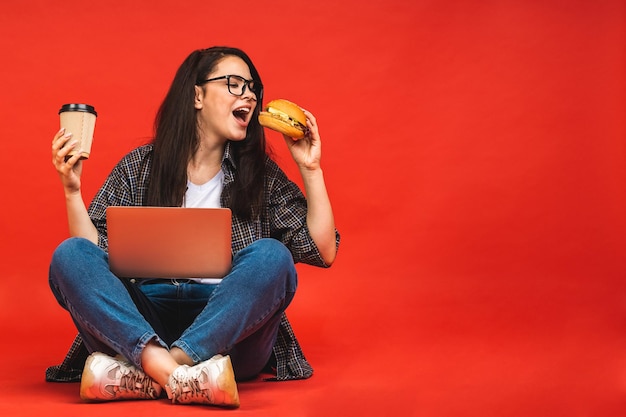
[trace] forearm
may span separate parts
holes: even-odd
[[[327,191],[322,170],[319,168],[314,170],[301,170],[307,201],[307,225],[309,232],[326,264],[331,266],[336,256],[336,242],[334,217],[329,197]]]
[[[82,237],[87,239],[96,244],[98,243],[98,233],[88,214],[88,213],[80,192],[76,192],[72,193],[66,193],[66,206],[70,237]]]

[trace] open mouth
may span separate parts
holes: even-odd
[[[237,119],[244,123],[248,121],[249,113],[250,115],[251,109],[248,107],[242,107],[235,109],[233,112],[233,116]]]

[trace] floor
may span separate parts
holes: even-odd
[[[45,367],[60,362],[75,332],[64,311],[57,307],[47,289],[44,275],[31,280],[20,271],[46,268],[43,264],[23,268],[15,265],[6,272],[2,287],[2,333],[5,337],[0,356],[2,395],[0,410],[4,416],[66,416],[153,415],[157,413],[226,413],[261,416],[382,416],[614,416],[626,409],[626,344],[623,297],[615,288],[625,290],[623,282],[611,290],[600,279],[593,281],[559,278],[546,285],[540,278],[508,277],[497,282],[477,277],[406,276],[394,282],[378,282],[375,266],[369,270],[353,262],[356,253],[346,249],[344,259],[328,270],[300,267],[301,282],[298,295],[288,312],[306,354],[316,371],[310,380],[278,383],[259,381],[240,383],[241,409],[228,411],[199,406],[172,406],[166,400],[83,405],[78,396],[78,383],[44,383]],[[19,288],[32,295],[27,300],[9,296]],[[416,272],[399,268],[399,276]]]

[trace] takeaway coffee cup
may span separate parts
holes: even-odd
[[[90,155],[97,114],[93,106],[86,104],[79,104],[73,103],[71,104],[64,104],[59,111],[60,121],[60,126],[65,129],[65,133],[72,133],[73,139],[78,141],[77,145],[68,155],[68,157],[75,155],[79,151],[82,159],[87,159]]]

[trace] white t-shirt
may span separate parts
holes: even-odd
[[[183,207],[198,208],[220,208],[220,197],[222,192],[224,175],[223,171],[221,169],[212,179],[205,183],[200,185],[196,185],[190,181],[187,182],[187,190],[184,198]]]
[[[220,198],[222,191],[224,174],[221,169],[213,178],[204,184],[197,185],[188,180],[186,194],[185,195],[183,203],[183,207],[196,208],[220,208]],[[223,279],[215,278],[194,278],[193,280],[201,283],[210,284],[215,284],[221,282]]]

